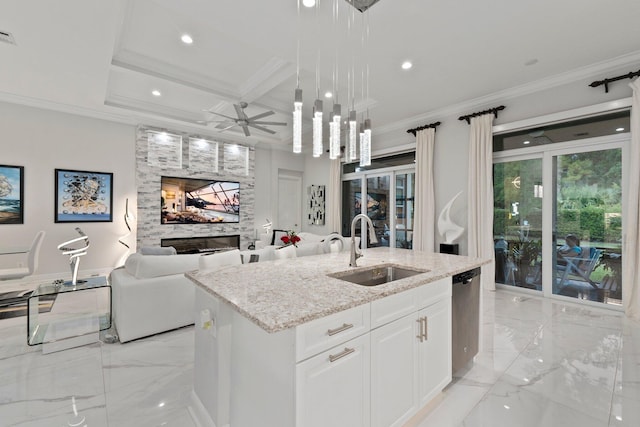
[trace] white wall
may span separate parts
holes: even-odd
[[[60,278],[68,279],[70,275],[67,255],[63,257],[56,246],[62,242],[78,236],[74,229],[78,226],[89,236],[91,246],[87,255],[82,258],[79,269],[86,272],[110,270],[118,261],[125,249],[117,239],[127,231],[124,221],[125,199],[135,202],[135,128],[127,125],[5,103],[0,103],[0,128],[2,132],[0,139],[0,164],[24,166],[24,225],[0,225],[0,245],[29,245],[38,230],[45,230],[46,234],[41,250],[37,276],[65,276]],[[54,172],[55,168],[107,172],[113,172],[113,223],[54,223]],[[0,255],[0,268],[16,267],[18,260]]]

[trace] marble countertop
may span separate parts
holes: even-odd
[[[411,250],[390,248],[368,248],[358,262],[358,268],[349,267],[349,252],[334,253],[281,260],[270,261],[231,266],[209,272],[192,271],[184,275],[202,289],[229,304],[241,314],[271,333],[294,327],[304,323],[422,285],[483,265],[490,261],[462,256],[434,253],[415,252]],[[372,287],[367,287],[326,276],[332,274],[385,263],[430,271],[415,276]]]

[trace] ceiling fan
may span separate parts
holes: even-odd
[[[251,136],[249,129],[251,127],[274,135],[276,132],[264,126],[266,125],[277,126],[286,126],[288,123],[282,122],[259,121],[259,119],[275,114],[273,111],[268,111],[249,117],[243,110],[249,105],[245,102],[241,102],[238,104],[233,104],[236,111],[237,117],[235,118],[210,110],[212,109],[204,110],[212,114],[225,118],[225,120],[220,120],[198,121],[204,124],[214,123],[229,124],[219,131],[222,132],[237,126],[243,127],[242,128],[246,137]]]

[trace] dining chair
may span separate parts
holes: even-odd
[[[36,235],[29,249],[25,252],[27,257],[26,267],[18,267],[14,268],[0,269],[0,280],[6,280],[19,279],[33,274],[36,270],[38,266],[39,254],[40,248],[45,235],[45,231],[39,231]]]

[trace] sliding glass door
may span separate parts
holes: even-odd
[[[553,294],[612,304],[621,304],[622,220],[622,148],[614,148],[602,150],[592,148],[591,151],[575,151],[560,153],[552,156],[553,172],[553,258]]]
[[[365,236],[367,240],[367,247],[388,246],[412,249],[415,188],[415,171],[405,169],[403,170],[387,170],[383,172],[352,174],[345,176],[342,183],[342,236],[351,236],[350,228],[352,219],[359,213],[366,213],[373,223],[377,242],[373,244],[363,221],[359,224],[355,231],[357,237]]]
[[[542,157],[494,163],[494,242],[496,265],[496,283],[542,291],[542,198],[543,194],[542,175]]]
[[[569,298],[595,304],[622,305],[621,270],[622,266],[623,146],[629,140],[622,136],[612,135],[590,140],[575,141],[510,152],[503,152],[494,154],[494,243],[496,264],[495,283],[541,292],[546,296]]]

